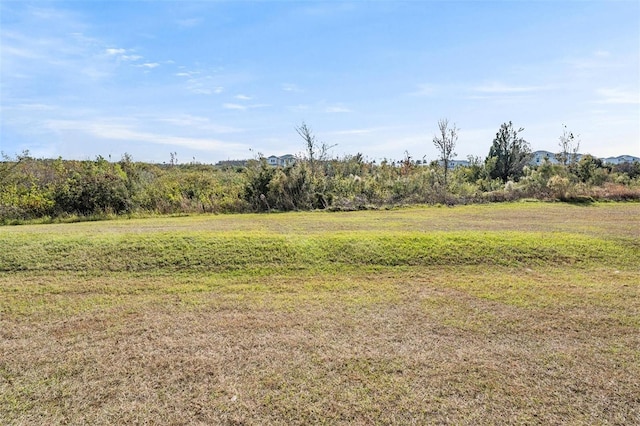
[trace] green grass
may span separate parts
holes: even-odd
[[[0,237],[0,243],[4,249],[0,254],[0,271],[133,271],[172,272],[182,270],[208,271],[222,273],[237,271],[253,275],[260,275],[305,270],[323,271],[351,267],[370,267],[448,265],[478,265],[527,266],[550,264],[588,264],[606,261],[613,266],[635,265],[640,262],[638,244],[630,240],[614,240],[566,233],[496,232],[469,231],[459,232],[430,232],[346,231],[307,236],[295,235],[287,236],[265,233],[248,235],[242,232],[169,232],[164,231],[143,234],[86,236],[27,234]]]
[[[640,204],[596,204],[588,207],[562,204],[521,203],[500,205],[336,213],[303,213],[156,218],[68,224],[0,227],[0,424],[437,424],[640,424]]]

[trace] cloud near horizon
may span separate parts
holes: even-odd
[[[501,83],[495,82],[491,82],[493,83],[478,86],[473,88],[473,91],[482,93],[491,94],[497,94],[501,95],[508,94],[518,94],[536,92],[551,90],[552,88],[548,86],[527,86],[509,85]]]
[[[618,88],[604,88],[596,90],[596,94],[602,98],[596,102],[598,103],[609,104],[640,104],[640,93],[636,91],[627,90]]]
[[[236,150],[245,148],[244,144],[223,141],[215,139],[205,138],[197,138],[178,136],[142,131],[137,129],[131,124],[114,121],[94,121],[88,122],[84,121],[64,120],[50,120],[45,123],[45,126],[57,132],[63,132],[67,131],[78,132],[105,140],[126,141],[133,144],[140,142],[162,145],[170,145],[204,151]]]

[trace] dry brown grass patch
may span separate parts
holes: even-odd
[[[176,295],[159,295],[143,303],[112,306],[38,322],[2,320],[1,410],[3,421],[10,424],[66,423],[259,424],[388,424],[461,423],[468,424],[519,423],[630,424],[640,420],[640,369],[638,361],[640,342],[637,325],[621,323],[605,308],[580,302],[590,287],[576,287],[563,296],[573,301],[563,306],[522,307],[472,294],[452,274],[432,280],[436,270],[413,271],[405,276],[397,273],[355,277],[345,290],[328,291],[316,298],[296,288],[272,293],[199,292],[200,304],[185,303]],[[635,309],[638,302],[612,299],[622,309]],[[381,292],[378,298],[366,299],[374,279]],[[322,278],[311,288],[322,287]]]

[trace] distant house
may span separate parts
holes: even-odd
[[[277,167],[286,167],[291,166],[295,163],[296,159],[294,155],[288,154],[279,157],[274,155],[272,155],[266,158],[267,162],[270,166]]]
[[[218,167],[245,167],[247,164],[247,160],[220,160],[222,161],[218,161],[215,165]]]
[[[450,160],[448,164],[448,169],[454,169],[458,167],[465,167],[470,166],[471,163],[467,160]],[[430,165],[429,161],[425,160],[424,161],[418,160],[417,160],[415,164],[418,165],[428,166]],[[441,167],[443,165],[443,161],[441,160],[437,160],[437,165],[438,163]]]
[[[638,157],[633,156],[629,155],[620,155],[622,156],[614,157],[602,158],[603,163],[608,164],[615,165],[619,164],[626,163],[640,162],[640,158]]]
[[[272,166],[278,166],[278,157],[274,155],[272,155],[267,158],[267,163]]]
[[[539,150],[531,153],[531,159],[528,165],[536,167],[542,164],[547,161],[551,164],[561,164],[557,157],[559,154],[544,150]],[[575,153],[575,161],[578,161],[582,158],[583,154]],[[568,152],[568,162],[571,162],[574,154]]]
[[[286,154],[278,158],[278,165],[285,167],[291,166],[295,163],[296,159],[295,156],[294,156],[290,154]]]
[[[555,154],[549,151],[539,150],[532,153],[531,161],[529,161],[529,165],[534,166],[538,166],[542,164],[547,160],[552,164],[559,164]]]
[[[470,162],[467,160],[450,160],[449,163],[449,168],[452,169],[459,167],[466,167],[470,166]]]
[[[556,157],[556,154],[549,151],[541,150],[532,152],[532,156],[529,165],[534,166],[538,166],[544,163],[545,160],[547,160],[552,164],[560,164]],[[627,155],[622,155],[616,157],[600,158],[603,163],[613,165],[629,162],[629,163],[636,162],[640,162],[640,158],[635,156]],[[584,155],[577,153],[576,156],[576,161],[579,161]]]

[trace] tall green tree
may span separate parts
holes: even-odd
[[[523,169],[529,160],[531,153],[529,143],[519,135],[525,128],[521,128],[515,130],[511,121],[502,124],[494,139],[485,163],[490,169],[489,174],[492,179],[500,178],[505,183],[510,180],[517,181],[523,174]]]
[[[574,171],[577,176],[583,183],[594,184],[601,184],[606,176],[606,171],[602,160],[589,154],[585,154],[576,165],[576,167]]]

